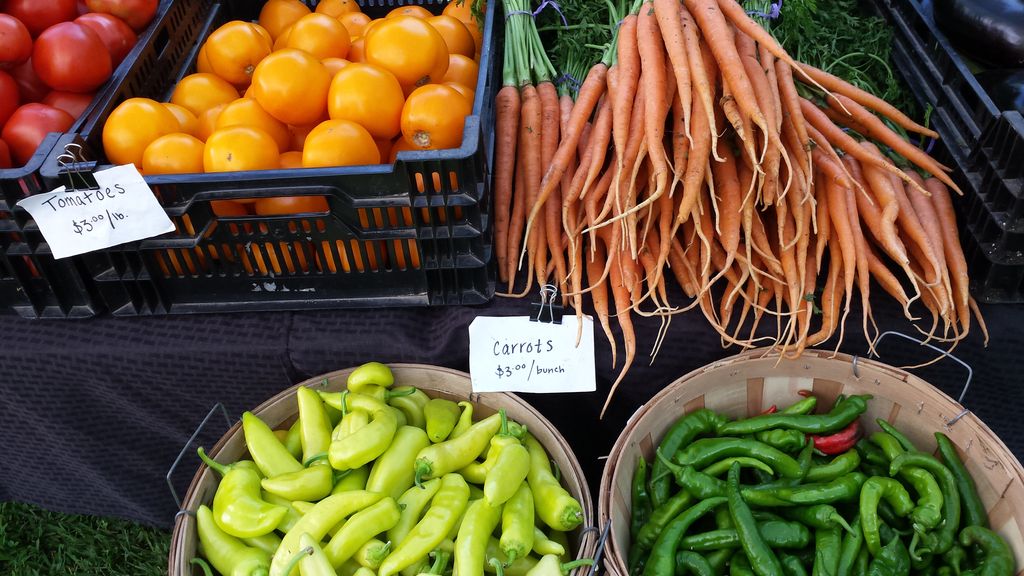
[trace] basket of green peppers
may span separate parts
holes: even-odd
[[[1008,449],[983,423],[943,393],[907,372],[876,362],[812,350],[794,362],[755,350],[703,368],[674,382],[638,411],[612,449],[601,483],[599,509],[600,520],[611,524],[604,562],[607,572],[621,576],[723,575],[742,576],[910,576],[1010,576],[1017,573],[1024,547],[1024,471]]]
[[[592,504],[582,470],[562,436],[538,412],[512,393],[472,396],[468,374],[437,367],[373,363],[311,379],[277,395],[243,417],[211,450],[198,450],[204,464],[193,479],[173,531],[168,574],[175,576],[210,573],[226,576],[364,576],[473,575],[544,576],[565,573],[592,558],[596,538],[582,528],[593,525]]]

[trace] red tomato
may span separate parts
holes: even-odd
[[[110,77],[112,70],[110,54],[99,35],[90,28],[73,22],[64,22],[51,27],[41,34],[36,40],[32,60],[34,69],[38,75],[47,85],[56,90],[75,92],[91,92],[101,85]]]
[[[25,25],[33,37],[37,36],[49,27],[59,23],[72,20],[78,15],[77,6],[77,0],[7,0],[4,11],[18,19]]]
[[[12,163],[9,148],[7,144],[2,140],[0,140],[0,169],[6,169],[12,167]]]
[[[8,69],[24,63],[32,55],[32,40],[28,30],[18,19],[6,14],[0,14],[0,69]]]
[[[41,102],[66,112],[76,119],[82,114],[91,103],[95,95],[94,93],[73,93],[69,92],[51,91]]]
[[[30,58],[30,60],[8,72],[17,84],[22,103],[39,102],[52,90],[36,75]]]
[[[73,22],[88,27],[98,34],[109,52],[112,66],[116,68],[120,63],[125,58],[137,41],[137,35],[124,21],[113,15],[102,13],[89,13],[78,18]]]
[[[158,0],[84,0],[90,11],[111,14],[121,19],[137,32],[143,30],[153,18],[158,8]]]
[[[53,132],[62,132],[68,130],[74,122],[73,118],[66,112],[44,104],[32,103],[19,107],[8,121],[3,130],[1,137],[11,149],[14,161],[19,165],[23,165],[27,163],[48,133]]]
[[[0,71],[0,129],[2,129],[7,120],[14,112],[20,104],[20,99],[19,90],[16,81],[6,72]]]
[[[84,0],[76,0],[77,15],[80,16],[90,12],[90,11]]]

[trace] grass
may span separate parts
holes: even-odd
[[[169,550],[170,533],[158,529],[145,527],[123,520],[89,516],[59,514],[21,503],[0,502],[0,574],[16,576],[86,575],[103,576],[128,575],[136,576],[165,574]]]

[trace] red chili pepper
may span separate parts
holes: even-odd
[[[764,415],[776,413],[778,409],[777,410],[777,405],[773,404],[768,408],[761,413],[761,415]]]
[[[854,447],[861,434],[861,427],[858,419],[856,419],[843,429],[833,434],[825,436],[811,435],[811,439],[813,440],[814,448],[827,455],[836,455],[847,451]]]

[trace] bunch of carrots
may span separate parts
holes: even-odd
[[[905,138],[903,131],[938,137],[886,102],[830,74],[798,62],[734,0],[635,0],[631,8],[611,5],[610,41],[575,94],[552,83],[555,74],[538,34],[528,0],[505,0],[506,28],[503,86],[497,97],[495,181],[496,247],[500,278],[514,297],[528,294],[533,284],[557,283],[580,316],[587,295],[611,345],[614,364],[618,349],[609,322],[618,321],[624,338],[624,365],[606,400],[605,409],[634,360],[637,349],[631,314],[662,317],[664,324],[651,353],[657,354],[671,316],[698,307],[727,346],[769,346],[793,357],[838,335],[839,348],[852,301],[859,292],[863,327],[870,349],[877,335],[869,300],[872,280],[901,305],[908,320],[919,321],[911,305],[918,301],[931,317],[926,336],[953,346],[969,334],[972,310],[984,330],[976,304],[969,295],[966,262],[959,243],[949,189],[960,192],[944,167]],[[667,285],[674,280],[691,301],[683,305],[669,301]],[[525,270],[525,287],[516,288],[517,270]]]

